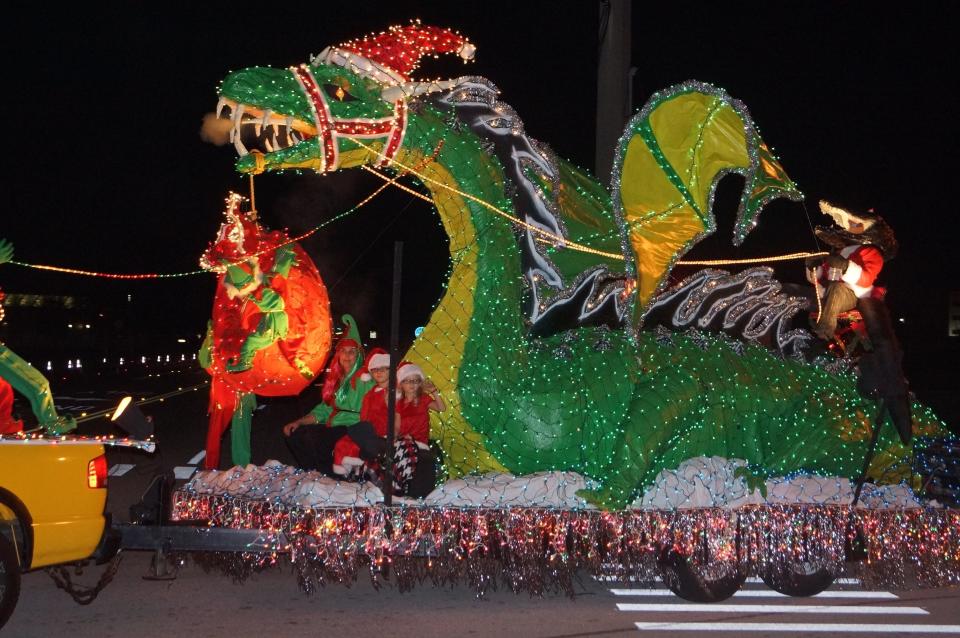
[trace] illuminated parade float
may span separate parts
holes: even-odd
[[[196,555],[240,578],[283,560],[292,560],[303,588],[354,580],[363,569],[407,588],[418,583],[467,582],[480,593],[500,583],[518,592],[572,591],[576,570],[643,583],[660,577],[678,595],[703,602],[725,599],[753,574],[781,593],[811,596],[845,574],[888,586],[945,586],[960,580],[960,510],[923,498],[934,450],[949,449],[947,430],[930,409],[912,400],[900,369],[900,353],[879,288],[872,287],[875,271],[896,252],[896,241],[883,219],[820,203],[835,225],[819,231],[830,251],[775,256],[731,273],[719,262],[684,262],[686,252],[717,229],[712,205],[719,180],[734,172],[744,181],[732,239],[739,246],[773,198],[804,199],[762,138],[745,105],[711,84],[691,81],[657,92],[629,122],[618,144],[609,188],[526,133],[523,121],[487,78],[417,79],[420,59],[445,53],[472,60],[476,47],[455,31],[415,23],[327,48],[304,64],[288,68],[255,67],[232,72],[219,85],[218,122],[240,154],[235,168],[244,175],[361,169],[432,203],[449,242],[449,277],[427,324],[403,356],[435,384],[446,408],[429,416],[439,478],[430,494],[391,498],[377,481],[343,480],[277,463],[250,465],[249,429],[255,396],[296,395],[318,379],[335,343],[326,287],[298,238],[270,229],[233,194],[227,200],[226,221],[200,263],[220,277],[201,362],[212,376],[206,470],[173,494],[174,519],[220,530],[247,530],[245,550]],[[808,285],[781,284],[763,263],[777,259],[807,260]],[[220,436],[231,423],[234,468],[217,472]],[[679,281],[669,275],[679,265],[705,267]],[[367,199],[342,214],[363,214]]]

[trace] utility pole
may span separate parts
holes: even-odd
[[[598,47],[598,66],[595,173],[602,184],[609,184],[616,145],[632,112],[631,93],[632,76],[631,63],[631,0],[601,0],[599,8],[600,12]]]

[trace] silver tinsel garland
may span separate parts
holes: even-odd
[[[176,492],[172,516],[179,521],[203,521],[212,526],[263,530],[263,544],[246,552],[220,552],[195,556],[203,567],[219,569],[241,581],[254,572],[288,561],[294,565],[302,589],[309,593],[328,583],[351,583],[366,569],[375,586],[392,578],[401,592],[426,582],[436,586],[466,583],[480,595],[501,585],[517,593],[564,592],[572,596],[577,570],[637,583],[650,583],[656,578],[658,557],[671,550],[700,562],[736,562],[742,570],[761,575],[784,561],[803,562],[836,575],[858,576],[866,586],[908,588],[960,585],[960,510],[935,508],[868,510],[839,506],[783,505],[746,506],[738,509],[708,508],[669,511],[655,510],[600,511],[535,508],[487,509],[478,508],[374,507],[301,510],[270,502]],[[865,540],[865,559],[847,563],[846,542],[855,535]]]

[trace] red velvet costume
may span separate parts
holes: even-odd
[[[376,386],[365,394],[362,402],[359,420],[371,423],[378,436],[387,437],[387,418],[386,389]],[[360,457],[360,447],[347,435],[338,441],[334,449],[334,465],[341,465],[344,457]]]
[[[850,245],[840,251],[840,255],[850,261],[841,276],[841,278],[858,298],[882,296],[883,290],[879,289],[875,291],[873,285],[884,264],[883,254],[880,249],[872,245]],[[828,267],[825,261],[817,270],[818,285],[818,293],[823,294],[821,287],[825,288],[830,283],[827,277]]]
[[[431,400],[428,394],[420,397],[418,404],[401,399],[397,401],[396,408],[399,424],[396,433],[397,440],[407,435],[420,443],[429,444],[429,407]],[[387,433],[387,420],[386,389],[374,387],[364,397],[360,415],[360,421],[369,421],[373,426],[378,436],[385,437]],[[345,437],[337,442],[334,451],[334,465],[341,465],[344,457],[360,457],[360,448],[351,438]]]
[[[10,434],[22,431],[23,427],[22,421],[13,418],[12,413],[14,398],[12,387],[4,379],[0,378],[0,434]]]
[[[410,436],[419,442],[427,444],[429,439],[429,406],[431,402],[430,396],[425,394],[419,398],[419,403],[408,402],[403,399],[397,400],[397,411],[401,418],[401,422],[396,437]]]

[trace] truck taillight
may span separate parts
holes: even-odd
[[[88,462],[87,479],[89,488],[105,488],[107,485],[107,476],[108,470],[106,456],[102,454]]]

